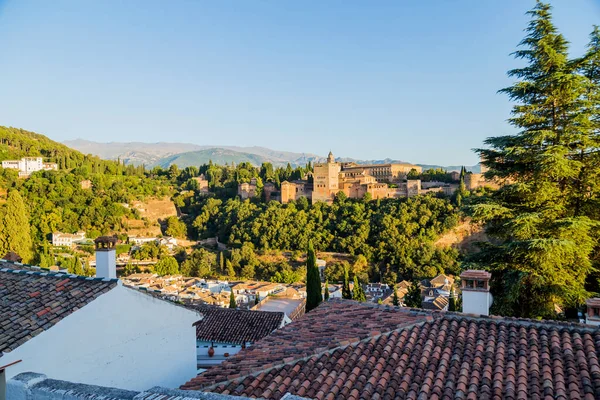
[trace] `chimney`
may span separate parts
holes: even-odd
[[[586,319],[586,323],[589,325],[600,326],[600,298],[591,298],[586,300],[587,312]]]
[[[95,239],[96,257],[96,277],[103,278],[116,279],[116,245],[117,239],[114,237],[102,236]]]
[[[491,277],[491,273],[480,270],[466,270],[460,276],[461,280],[462,300],[462,311],[465,313],[483,315],[489,315],[489,310],[492,304],[493,299],[489,289],[489,281]]]

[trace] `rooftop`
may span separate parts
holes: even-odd
[[[247,375],[260,370],[296,360],[333,348],[348,344],[419,321],[425,318],[412,311],[402,312],[392,309],[380,309],[375,304],[359,303],[332,299],[306,315],[267,336],[250,347],[231,357],[221,364],[208,370],[184,385],[181,389],[200,389],[236,377]]]
[[[373,305],[341,300],[330,300],[298,320],[189,382],[182,388],[197,389],[224,394],[279,400],[286,393],[314,399],[375,399],[412,398],[416,399],[559,398],[600,399],[600,329],[578,324],[478,316],[454,313],[434,312]]]
[[[113,288],[117,285],[117,280],[106,280],[99,278],[90,278],[53,272],[28,265],[16,264],[1,260],[0,265],[0,358],[3,353],[8,353],[42,332],[49,329],[64,318]]]
[[[200,321],[196,322],[197,339],[200,340],[240,344],[249,342],[253,343],[265,337],[282,325],[284,318],[284,314],[280,312],[255,311],[225,308],[207,305],[199,305],[191,307],[200,312],[203,317]]]

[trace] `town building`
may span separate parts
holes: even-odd
[[[201,391],[225,395],[276,400],[293,396],[310,399],[524,399],[529,398],[600,399],[600,366],[597,355],[600,351],[600,329],[580,324],[460,314],[456,313],[409,309],[334,299],[324,303],[298,320],[280,329],[182,386],[184,390]]]
[[[20,373],[34,371],[51,378],[131,390],[141,390],[158,385],[174,388],[196,375],[195,329],[191,326],[199,319],[199,313],[176,304],[158,299],[143,292],[125,287],[114,275],[114,263],[107,262],[106,258],[98,257],[98,253],[114,254],[113,245],[100,238],[96,240],[97,250],[97,278],[88,278],[45,270],[4,261],[0,263],[0,366],[11,365],[2,369],[0,377],[8,380]]]
[[[7,169],[15,169],[19,171],[18,173],[19,177],[28,177],[31,173],[43,170],[58,170],[58,166],[56,163],[44,162],[42,157],[24,157],[19,160],[8,160],[2,161],[2,168]]]
[[[283,312],[277,312],[255,311],[217,307],[208,305],[202,305],[193,307],[200,312],[201,319],[194,323],[196,330],[197,365],[199,369],[205,369],[218,364],[259,340],[270,334],[277,329],[281,328],[291,321]]]
[[[191,178],[193,179],[197,182],[198,186],[197,190],[201,193],[205,194],[209,192],[209,183],[204,174],[199,175],[201,176]]]
[[[247,182],[242,183],[238,185],[238,194],[242,200],[243,200],[257,196],[258,191],[257,186],[257,180],[256,178],[252,178],[249,183]]]
[[[52,246],[65,246],[70,247],[75,244],[85,241],[85,237],[86,233],[82,231],[79,231],[74,234],[55,232],[52,235]]]

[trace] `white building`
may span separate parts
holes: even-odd
[[[493,302],[493,298],[489,288],[489,282],[491,278],[491,273],[480,270],[468,270],[463,272],[460,276],[462,284],[461,290],[462,292],[462,311],[465,313],[481,315],[489,315],[489,310]]]
[[[59,166],[55,163],[44,163],[42,157],[25,157],[20,160],[8,160],[2,161],[2,168],[9,169],[18,169],[20,177],[24,177],[28,176],[32,173],[37,171],[46,170],[57,170]]]
[[[35,271],[35,267],[25,267],[4,262],[0,267],[0,282],[6,285],[0,291],[5,302],[0,313],[0,366],[14,364],[5,369],[4,376],[6,380],[22,372],[36,371],[51,378],[131,390],[140,390],[158,385],[174,388],[196,375],[196,333],[193,325],[201,314],[176,304],[155,298],[141,291],[125,287],[119,280],[101,277],[85,278],[42,270]],[[97,258],[97,265],[114,253],[114,243],[104,243],[100,237],[96,241],[97,251],[106,253],[104,258]],[[114,268],[114,262],[105,267],[97,266],[98,272]]]
[[[81,231],[72,234],[57,232],[52,233],[52,246],[66,246],[70,247],[75,243],[85,240],[85,232]]]

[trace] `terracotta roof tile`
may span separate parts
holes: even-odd
[[[257,311],[233,309],[207,305],[196,305],[188,307],[200,312],[204,318],[195,323],[198,340],[241,344],[249,342],[255,342],[263,338],[271,333],[282,325],[285,315],[283,312],[277,312]]]
[[[95,278],[87,278],[50,272],[29,266],[14,265],[6,262],[0,262],[0,358],[3,353],[8,353],[45,330],[49,329],[63,318],[87,304],[117,285],[117,280],[106,280]],[[62,284],[57,288],[57,282]]]
[[[430,313],[427,319],[414,310],[375,306],[340,300],[331,300],[295,322],[187,383],[183,388],[207,391],[242,396],[279,399],[287,393],[310,398],[335,399],[390,399],[403,398],[426,399],[546,399],[600,399],[600,329],[574,324],[488,317],[475,318],[455,313]],[[322,345],[310,341],[332,341],[339,346],[326,351],[316,352]],[[374,323],[383,334],[372,336]],[[293,361],[284,360],[283,354],[292,355]],[[241,377],[227,379],[235,371]]]

